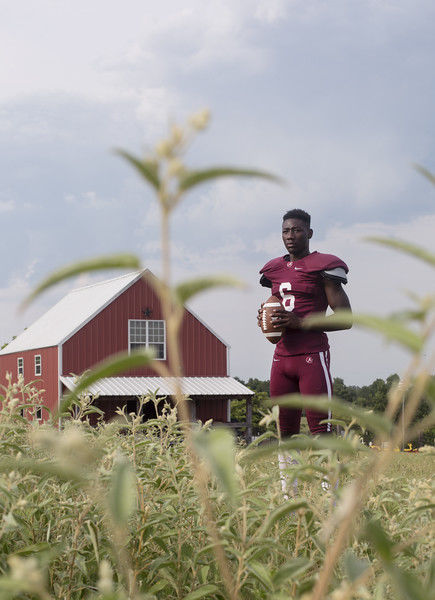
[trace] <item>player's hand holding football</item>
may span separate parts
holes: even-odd
[[[262,302],[260,308],[258,309],[257,316],[257,323],[258,327],[262,328],[261,320],[262,322],[262,314],[264,302]]]
[[[274,327],[278,328],[295,329],[301,329],[302,325],[302,320],[296,315],[292,312],[287,311],[283,308],[278,308],[273,311],[273,315],[272,319],[274,322]]]

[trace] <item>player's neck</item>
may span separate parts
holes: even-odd
[[[290,261],[293,262],[294,262],[301,259],[306,257],[307,256],[311,253],[309,249],[309,248],[306,249],[300,252],[294,253],[289,252]]]

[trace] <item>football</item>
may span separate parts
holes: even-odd
[[[270,342],[274,344],[278,343],[281,337],[282,333],[282,329],[278,329],[274,328],[272,318],[272,314],[273,310],[277,308],[282,306],[280,300],[276,296],[272,295],[263,305],[261,316],[261,329],[265,336]]]

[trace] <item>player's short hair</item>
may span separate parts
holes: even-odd
[[[308,227],[310,227],[311,217],[307,212],[301,209],[292,209],[284,214],[283,218],[283,222],[284,221],[288,219],[298,219],[306,223]]]

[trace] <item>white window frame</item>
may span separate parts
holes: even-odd
[[[22,357],[18,357],[17,360],[17,374],[18,376],[21,375],[24,377],[24,358]]]
[[[163,323],[163,357],[159,358],[154,358],[154,360],[166,360],[166,322],[161,319],[128,319],[128,350],[131,354],[131,345],[132,343],[130,337],[131,326],[130,323],[133,322],[142,322],[147,323],[146,328],[146,334],[145,347],[149,349],[149,330],[148,323],[153,322],[158,322]]]
[[[35,376],[41,376],[42,374],[42,359],[41,355],[34,355],[34,366]],[[39,358],[39,365],[37,363],[37,359]],[[38,371],[38,366],[39,366],[39,370]]]

